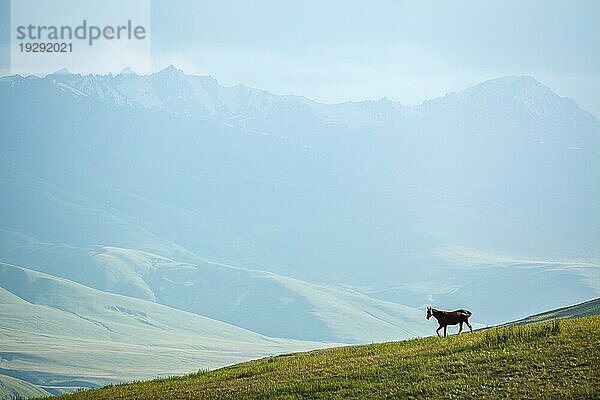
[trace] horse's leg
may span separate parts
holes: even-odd
[[[441,325],[437,328],[436,333],[438,337],[440,336],[439,331],[442,327]]]
[[[471,332],[472,334],[473,332],[472,328],[471,324],[470,324],[468,319],[467,318],[466,323],[469,328]]]
[[[447,326],[448,325],[444,326],[444,337],[448,336],[447,335]]]
[[[460,322],[459,327],[458,335],[459,334],[462,332],[463,328],[463,322]]]

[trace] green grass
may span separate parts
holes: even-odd
[[[435,398],[540,398],[600,398],[600,316],[591,316],[577,319],[560,320],[524,326],[504,327],[443,338],[434,337],[398,342],[336,348],[262,359],[216,370],[180,377],[112,386],[60,397],[66,399],[304,399],[332,398],[336,399]]]

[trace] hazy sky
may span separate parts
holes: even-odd
[[[583,107],[600,117],[600,1],[430,1],[274,1],[211,1],[153,2],[152,26],[155,67],[174,63],[188,72],[209,74],[226,84],[242,83],[280,93],[300,94],[326,102],[386,97],[411,104],[477,83],[488,78],[511,74],[531,74],[561,95],[572,97]]]
[[[224,84],[241,83],[279,93],[294,93],[327,102],[387,97],[408,105],[463,88],[493,77],[514,74],[532,75],[561,95],[572,97],[584,108],[600,117],[600,1],[420,1],[284,1],[168,1],[154,0],[152,4],[152,42],[153,70],[172,63],[190,73],[209,74]]]

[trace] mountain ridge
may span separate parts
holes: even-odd
[[[376,100],[349,101],[334,103],[321,103],[303,96],[288,94],[283,95],[243,85],[223,86],[215,79],[209,75],[200,75],[188,74],[172,65],[150,74],[139,75],[127,68],[121,73],[115,76],[111,74],[75,74],[61,70],[43,77],[14,75],[0,78],[10,80],[54,78],[58,83],[71,82],[74,89],[79,90],[88,95],[94,95],[102,99],[111,99],[119,105],[128,99],[132,100],[130,104],[152,109],[165,106],[165,111],[190,112],[189,107],[178,103],[165,104],[152,98],[161,95],[151,88],[161,79],[175,82],[187,93],[182,100],[197,100],[188,104],[203,117],[220,115],[233,117],[239,109],[232,102],[232,96],[242,98],[246,92],[263,104],[278,101],[290,102],[299,107],[307,107],[326,122],[342,123],[354,128],[372,125],[378,126],[387,119],[396,120],[403,120],[422,112],[422,109],[460,97],[471,95],[477,96],[491,88],[498,92],[508,94],[507,100],[518,99],[536,103],[555,103],[559,101],[567,101],[598,122],[597,118],[587,111],[580,109],[573,100],[566,97],[560,97],[545,85],[528,75],[511,75],[490,79],[458,91],[425,100],[419,104],[405,106],[386,97]],[[105,83],[107,79],[117,79],[124,83],[123,91],[111,92],[106,90]],[[143,83],[144,88],[141,98],[139,93],[127,96],[127,82]],[[362,117],[359,123],[342,114],[365,112],[365,108],[371,108],[370,115]],[[542,108],[539,112],[543,116],[548,113]],[[223,106],[227,109],[223,115]],[[516,92],[509,91],[519,88]]]

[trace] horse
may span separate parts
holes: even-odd
[[[440,336],[439,331],[442,328],[444,328],[444,337],[446,337],[447,329],[447,325],[453,325],[460,324],[458,335],[462,332],[463,327],[463,323],[465,323],[473,334],[472,326],[469,322],[469,318],[473,315],[471,311],[465,309],[461,309],[453,311],[443,311],[428,307],[427,312],[426,318],[429,319],[432,315],[438,322],[439,326],[436,331],[436,335]]]

